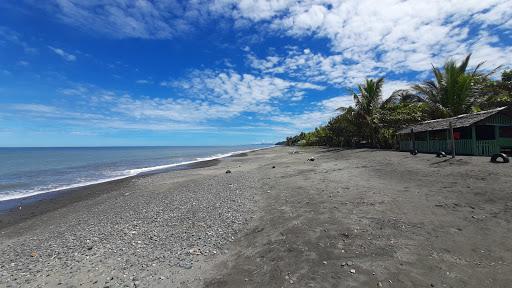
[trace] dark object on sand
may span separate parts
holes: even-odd
[[[498,153],[493,155],[492,154],[491,161],[493,163],[509,163],[509,157],[503,153]],[[500,161],[498,161],[498,157],[499,158],[503,159]]]
[[[272,166],[272,169],[275,169],[276,167],[277,166]]]
[[[232,173],[231,170],[226,170],[226,172],[224,173],[228,174]]]
[[[315,158],[313,157],[310,158],[309,157],[307,161],[315,161]]]
[[[447,157],[446,153],[444,151],[440,151],[436,153],[436,157],[440,158],[443,157]]]
[[[413,150],[410,151],[410,154],[413,155],[417,155],[418,154],[418,150],[413,149]]]

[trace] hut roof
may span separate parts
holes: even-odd
[[[468,127],[475,123],[485,119],[496,114],[509,107],[501,107],[495,109],[468,114],[465,114],[454,117],[441,119],[431,120],[412,125],[404,128],[398,131],[398,134],[405,134],[410,133],[411,129],[415,132],[419,132],[436,130],[447,129],[449,128],[449,123],[451,122],[453,128]]]

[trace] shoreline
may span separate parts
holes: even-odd
[[[205,160],[163,170],[144,173],[123,178],[89,185],[43,193],[15,199],[0,201],[0,231],[5,228],[27,220],[67,206],[71,204],[76,203],[98,197],[115,189],[120,186],[127,185],[134,180],[158,174],[172,173],[178,171],[197,169],[215,166],[222,160],[213,158],[212,160]]]
[[[135,177],[139,177],[161,173],[166,173],[174,171],[193,169],[211,166],[215,161],[230,157],[242,157],[248,153],[273,148],[277,146],[266,147],[247,150],[235,151],[223,154],[210,156],[193,160],[151,167],[137,168],[131,170],[141,170],[133,175],[129,175],[121,176],[110,179],[98,180],[91,183],[75,184],[67,185],[70,186],[46,191],[37,192],[19,197],[2,200],[0,200],[0,215],[11,212],[13,208],[52,198],[58,197],[62,194],[72,192],[78,189],[84,189],[88,187],[115,182]],[[0,230],[3,224],[0,221]]]
[[[245,157],[250,153],[274,148],[278,146],[271,146],[254,149],[230,152],[219,156],[212,156],[179,163],[164,165],[166,168],[153,169],[145,171],[129,176],[124,176],[120,178],[69,188],[60,189],[39,193],[18,198],[9,199],[0,201],[0,230],[40,215],[62,208],[71,204],[94,198],[106,193],[116,187],[135,179],[140,178],[147,177],[152,175],[187,170],[204,168],[218,165],[222,159],[233,157]]]

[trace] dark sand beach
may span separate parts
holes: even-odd
[[[23,202],[0,216],[0,287],[512,287],[512,197],[511,188],[512,168],[511,164],[492,164],[487,157],[438,158],[429,154],[412,155],[393,151],[279,147],[227,158],[189,169],[135,177],[76,189]]]

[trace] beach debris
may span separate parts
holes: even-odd
[[[355,274],[356,272],[356,270],[354,269],[350,269],[350,273]]]
[[[325,265],[327,264],[327,261],[325,261],[321,262]]]
[[[93,249],[93,245],[87,245],[86,248],[88,250],[92,250]]]
[[[228,169],[228,171],[227,169],[225,173],[228,174],[232,173],[231,170]]]
[[[377,287],[383,287],[382,283],[380,281],[377,283]]]
[[[347,266],[352,266],[353,264],[353,262],[351,261],[347,261],[346,265],[347,263]]]
[[[440,151],[436,153],[436,157],[440,158],[443,157],[447,157],[446,153],[442,151]]]
[[[310,159],[309,157],[307,161],[312,161],[310,162],[315,161],[315,158],[314,157],[310,157]]]
[[[506,154],[502,153],[497,153],[493,155],[492,154],[491,161],[493,163],[509,163],[509,158]],[[501,159],[499,162],[498,159]]]
[[[410,151],[410,154],[414,156],[418,154],[418,150],[416,150],[414,149]]]
[[[33,251],[31,254],[31,257],[37,257],[38,256],[37,252]]]
[[[277,166],[272,166],[272,169],[275,169],[276,167]]]
[[[346,262],[342,262],[341,265],[342,266],[346,266],[348,264]]]

